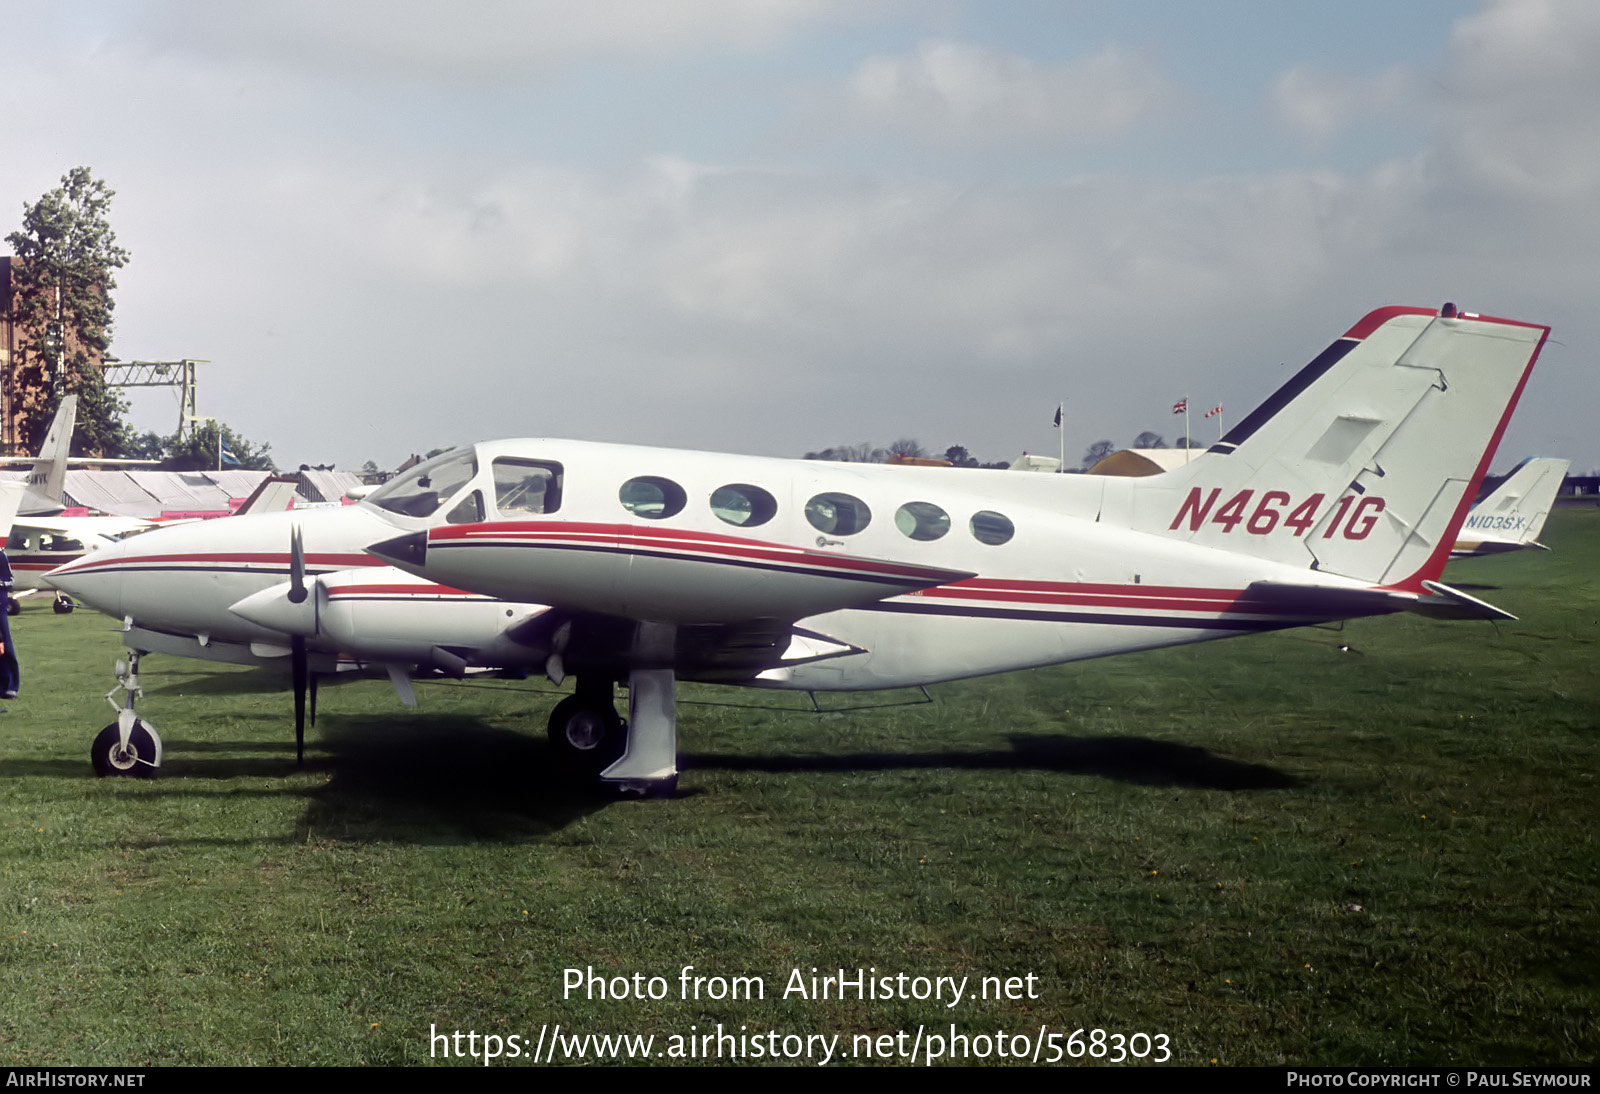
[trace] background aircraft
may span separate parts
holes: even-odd
[[[1452,550],[1452,557],[1469,557],[1500,553],[1531,547],[1546,549],[1537,540],[1570,466],[1570,460],[1530,457],[1518,465],[1500,485],[1471,510]]]
[[[567,763],[630,790],[661,791],[675,782],[675,682],[680,679],[806,690],[886,689],[1402,609],[1469,618],[1507,615],[1436,580],[1549,329],[1446,309],[1383,308],[1360,320],[1206,454],[1182,468],[1145,479],[807,462],[555,440],[491,441],[443,455],[395,479],[352,508],[158,531],[66,566],[52,578],[91,604],[128,619],[129,649],[213,654],[220,641],[253,656],[288,657],[295,677],[298,733],[312,659],[385,637],[359,617],[385,595],[418,604],[457,601],[485,608],[482,623],[432,635],[417,608],[408,637],[424,666],[539,665],[557,682],[573,674],[577,690],[551,714],[551,741]],[[129,711],[96,744],[97,765],[143,773],[159,744]],[[371,553],[426,580],[422,586],[349,594]],[[628,685],[628,722],[613,707],[616,683]],[[345,611],[343,641],[330,632],[336,613]]]
[[[66,470],[71,462],[145,464],[159,461],[139,460],[82,460],[68,457],[76,416],[76,395],[63,398],[37,458],[33,459],[26,479],[16,485],[23,490],[17,513],[6,534],[5,548],[14,574],[13,595],[7,596],[6,611],[13,616],[20,610],[20,600],[41,593],[54,593],[53,609],[61,614],[74,610],[71,598],[50,584],[45,575],[56,568],[132,535],[175,522],[116,515],[66,515],[64,488]],[[288,509],[294,502],[295,482],[291,478],[268,477],[234,514]]]
[[[72,600],[50,587],[43,577],[48,571],[115,541],[119,536],[154,526],[150,521],[124,517],[63,516],[65,475],[70,462],[104,462],[74,460],[68,456],[75,427],[77,396],[63,397],[37,457],[31,460],[11,458],[3,462],[31,462],[16,515],[7,534],[6,549],[15,578],[14,593],[7,598],[6,611],[14,616],[20,608],[19,599],[44,591],[56,593],[55,608],[59,613],[72,611]]]

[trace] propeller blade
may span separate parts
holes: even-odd
[[[300,525],[295,525],[291,530],[290,553],[290,589],[287,595],[292,603],[299,604],[304,602],[308,594],[305,578],[306,571],[303,545]]]
[[[303,765],[305,720],[308,677],[308,657],[306,641],[302,636],[292,636],[291,641],[291,660],[292,682],[294,697],[296,748],[297,767]]]

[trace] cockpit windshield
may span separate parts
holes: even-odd
[[[476,475],[477,467],[474,451],[469,448],[453,450],[425,462],[387,482],[367,496],[365,500],[390,512],[409,517],[430,517]]]

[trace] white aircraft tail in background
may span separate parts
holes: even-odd
[[[21,502],[25,492],[25,485],[19,481],[0,481],[0,542],[9,538]]]
[[[1452,557],[1472,557],[1506,552],[1526,548],[1548,549],[1537,540],[1570,466],[1568,459],[1530,458],[1520,463],[1501,484],[1470,511],[1452,550]]]
[[[65,507],[64,493],[65,475],[68,468],[70,448],[76,424],[77,396],[71,395],[62,399],[55,417],[25,480],[26,493],[18,510],[23,514],[56,513]]]

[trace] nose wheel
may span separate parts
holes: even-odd
[[[142,694],[137,673],[141,651],[130,649],[128,661],[116,661],[117,683],[105,698],[118,712],[117,720],[103,728],[93,742],[90,752],[92,764],[97,776],[152,777],[162,762],[162,743],[159,736],[151,726],[137,716],[134,706],[137,697]],[[127,701],[126,707],[117,700],[118,691],[125,694]]]
[[[125,736],[118,721],[107,725],[96,737],[91,748],[91,761],[98,776],[149,777],[154,775],[160,763],[161,743],[157,734],[139,719],[133,718]]]

